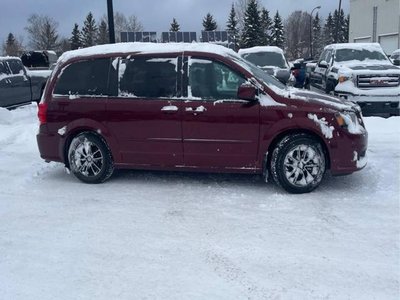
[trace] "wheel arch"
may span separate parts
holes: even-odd
[[[308,129],[293,128],[291,129],[287,129],[279,133],[273,138],[269,144],[267,150],[263,153],[267,153],[264,157],[263,168],[263,174],[267,174],[270,168],[272,152],[281,140],[287,136],[297,134],[303,134],[308,136],[312,138],[320,143],[325,157],[325,165],[326,169],[330,169],[330,154],[329,149],[326,143],[323,138],[313,131]]]
[[[84,127],[80,127],[70,131],[66,136],[61,150],[62,152],[62,157],[65,165],[68,169],[70,166],[69,167],[68,155],[69,147],[73,139],[80,134],[85,133],[92,134],[96,136],[101,139],[109,150],[111,156],[114,160],[114,156],[109,144],[107,140],[98,130],[94,130],[93,128]]]

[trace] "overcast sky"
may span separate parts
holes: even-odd
[[[145,30],[159,32],[168,30],[173,17],[177,19],[182,31],[195,31],[200,32],[202,28],[202,19],[209,12],[214,16],[221,30],[225,29],[231,5],[235,0],[114,0],[114,11],[119,11],[127,15],[136,15],[143,25]],[[27,23],[27,18],[34,13],[51,16],[59,23],[58,29],[61,36],[70,37],[74,22],[81,26],[88,12],[91,11],[97,20],[107,12],[107,0],[0,0],[1,15],[0,20],[0,42],[5,40],[8,33],[11,32],[18,37],[23,37],[25,45],[28,41],[24,28]],[[278,10],[281,15],[285,17],[295,10],[311,11],[316,6],[321,5],[320,15],[325,16],[339,6],[339,0],[260,0],[259,2],[273,14]],[[342,0],[342,6],[346,14],[349,12],[349,0]]]

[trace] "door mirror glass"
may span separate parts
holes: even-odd
[[[253,101],[255,100],[256,92],[256,88],[253,86],[249,84],[242,84],[238,89],[237,95],[239,99]]]

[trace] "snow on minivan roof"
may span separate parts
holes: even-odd
[[[143,53],[162,53],[187,52],[191,51],[196,52],[201,52],[214,53],[223,56],[231,55],[238,57],[237,53],[230,49],[219,45],[208,43],[152,43],[133,42],[129,43],[122,43],[99,45],[65,52],[58,60],[58,64],[69,60],[76,57],[89,57],[89,56],[105,54],[132,53],[136,52]]]

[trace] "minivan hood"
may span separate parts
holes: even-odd
[[[304,101],[312,105],[318,106],[322,108],[328,108],[340,111],[349,110],[359,110],[358,105],[350,101],[343,99],[339,98],[310,91],[303,90],[294,88],[290,88],[289,91],[290,99],[293,101]]]

